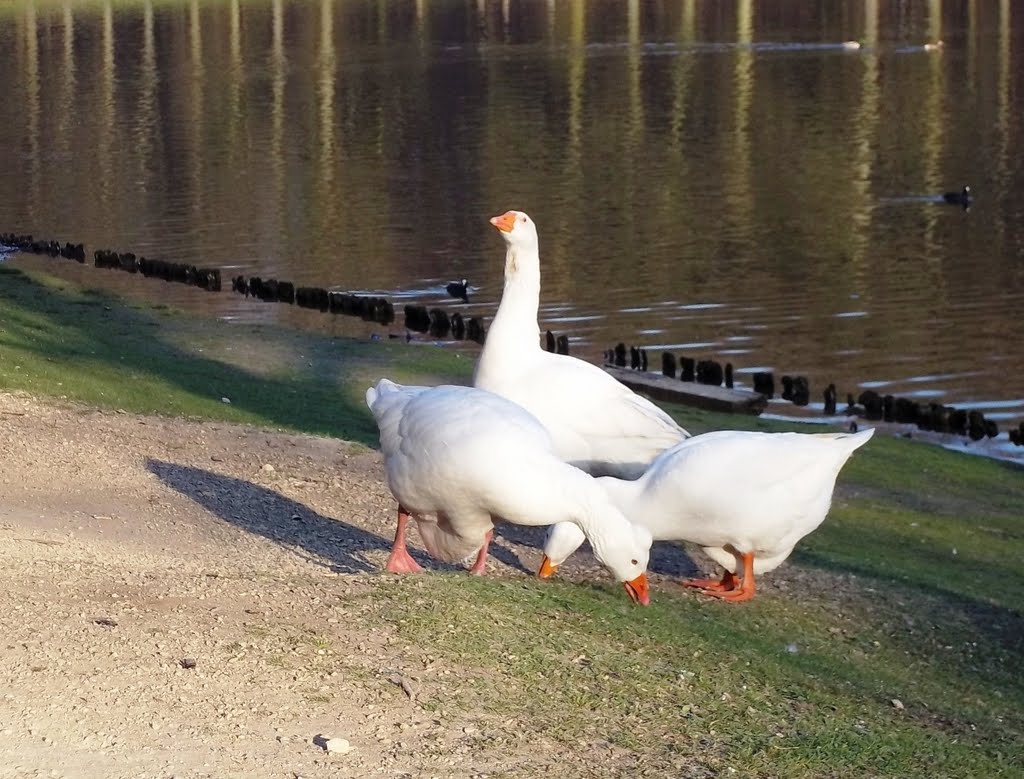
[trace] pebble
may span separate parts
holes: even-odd
[[[320,747],[329,753],[343,755],[352,751],[353,747],[347,739],[336,737],[329,737],[319,734],[312,739],[314,744]]]
[[[329,753],[346,754],[352,750],[353,748],[347,739],[339,738],[332,738],[327,741],[326,745],[326,749]]]
[[[271,463],[267,463],[262,466],[262,471],[269,473],[275,472],[275,468]]]

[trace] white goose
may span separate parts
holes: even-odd
[[[434,557],[453,562],[478,552],[472,573],[482,573],[496,517],[515,524],[544,525],[565,521],[578,525],[599,558],[622,583],[633,600],[646,605],[649,599],[645,573],[652,536],[644,529],[634,526],[613,506],[594,478],[562,461],[553,453],[550,437],[542,425],[526,411],[507,400],[484,390],[458,386],[404,387],[382,378],[375,387],[367,390],[366,401],[377,422],[389,488],[398,501],[398,526],[386,571],[408,573],[422,570],[406,550],[405,530],[409,515],[415,519],[425,546]]]
[[[719,431],[693,437],[660,455],[637,481],[598,478],[612,500],[630,520],[649,529],[655,540],[683,540],[697,544],[726,571],[721,580],[690,580],[684,583],[702,589],[706,594],[732,601],[750,600],[755,594],[755,575],[772,570],[789,556],[797,542],[817,528],[827,516],[838,473],[854,451],[872,438],[873,428],[853,434],[841,433],[816,434]],[[539,577],[547,578],[584,540],[573,525],[559,523],[548,530]]]
[[[551,434],[558,456],[592,474],[637,478],[656,455],[686,438],[689,434],[658,406],[636,394],[595,365],[576,358],[544,351],[539,344],[538,312],[540,289],[540,266],[537,230],[529,216],[516,210],[491,219],[507,243],[504,291],[475,370],[474,386],[494,392],[516,402],[540,420]]]

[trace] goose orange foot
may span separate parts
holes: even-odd
[[[409,514],[403,507],[399,505],[398,514],[398,523],[392,549],[385,567],[386,571],[393,573],[417,573],[424,569],[412,558],[407,549],[405,537]]]
[[[731,572],[727,570],[723,574],[721,580],[709,579],[688,579],[681,582],[682,586],[700,589],[706,591],[731,591],[737,589],[740,585],[740,580]]]
[[[489,545],[493,537],[493,529],[487,532],[484,542],[473,565],[468,572],[472,575],[483,576],[486,572],[486,562]]]
[[[737,580],[734,576],[739,586],[731,589],[702,589],[703,594],[730,602],[742,602],[750,600],[754,597],[756,588],[753,567],[753,553],[746,553],[742,556],[743,577]],[[722,581],[717,584],[725,583],[725,576]]]
[[[751,600],[754,597],[755,589],[752,582],[750,587],[742,586],[738,589],[726,591],[708,590],[702,590],[703,593],[711,597],[717,598],[721,600],[733,603]]]

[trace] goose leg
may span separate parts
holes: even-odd
[[[487,531],[483,544],[473,565],[469,570],[469,574],[473,575],[482,576],[486,574],[486,562],[489,545],[493,537],[493,529]]]
[[[740,580],[732,572],[725,570],[722,576],[721,580],[707,579],[687,579],[682,582],[682,586],[697,588],[707,591],[731,591],[737,589],[740,585]]]
[[[398,523],[392,549],[384,570],[394,573],[414,573],[422,571],[422,567],[412,558],[407,549],[406,542],[406,528],[410,514],[399,504],[398,515]]]
[[[739,588],[727,591],[704,590],[707,595],[731,602],[738,602],[747,601],[753,598],[755,593],[755,581],[753,567],[754,557],[752,553],[745,553],[741,555],[743,566],[743,576]]]

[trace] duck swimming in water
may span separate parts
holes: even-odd
[[[949,204],[962,206],[966,210],[971,205],[972,199],[972,194],[969,186],[965,185],[960,192],[945,192],[942,197],[944,201]]]
[[[459,282],[454,281],[448,283],[446,287],[447,292],[452,298],[460,299],[464,302],[468,303],[468,280],[464,278]]]

